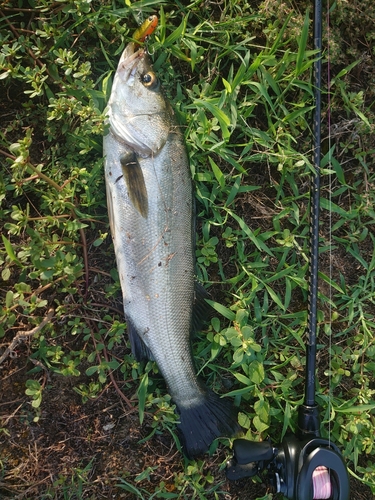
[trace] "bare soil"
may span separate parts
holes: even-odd
[[[121,477],[128,477],[130,481],[149,467],[151,471],[149,478],[136,485],[151,492],[164,480],[167,491],[175,492],[174,475],[184,471],[183,458],[177,450],[169,433],[157,434],[141,443],[151,433],[150,416],[146,415],[144,423],[140,427],[138,413],[128,409],[111,383],[98,399],[82,404],[81,397],[72,389],[77,383],[77,378],[43,374],[46,383],[40,420],[33,423],[35,413],[30,406],[30,400],[24,393],[28,370],[34,366],[27,359],[27,350],[23,347],[16,357],[7,361],[3,366],[0,390],[2,397],[0,405],[0,417],[4,431],[0,435],[1,474],[0,479],[0,498],[17,500],[41,498],[59,479],[65,486],[69,486],[69,481],[89,464],[89,474],[80,473],[84,479],[82,499],[129,499],[138,498],[135,494],[123,491],[118,486]],[[267,487],[247,479],[233,483],[226,480],[224,472],[218,468],[228,454],[228,450],[221,449],[211,457],[207,458],[203,473],[213,475],[215,483],[222,483],[220,498],[227,500],[249,500],[266,495]],[[351,478],[351,500],[372,500],[373,496],[368,487]],[[78,496],[43,496],[45,498],[79,498]]]

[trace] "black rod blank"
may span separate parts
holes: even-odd
[[[317,320],[318,284],[319,237],[320,192],[320,171],[321,149],[321,70],[322,32],[322,7],[321,0],[315,0],[314,7],[314,48],[317,52],[313,70],[314,99],[315,105],[313,119],[313,164],[315,171],[312,175],[310,193],[310,257],[308,305],[308,314],[306,358],[305,406],[315,406],[315,388],[316,354]]]

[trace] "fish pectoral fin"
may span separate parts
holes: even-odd
[[[149,361],[154,361],[153,355],[150,349],[146,345],[139,335],[136,329],[131,320],[127,319],[127,330],[131,346],[132,353],[136,360],[140,362],[144,360],[146,361],[151,360]]]
[[[110,193],[109,188],[107,188],[106,191],[107,206],[108,212],[109,221],[111,233],[113,240],[115,237],[115,233],[114,214],[113,205],[112,201],[112,197]]]
[[[148,198],[147,191],[142,170],[138,161],[136,154],[132,152],[133,153],[124,154],[120,157],[120,161],[125,181],[130,199],[136,209],[142,217],[147,218],[148,212]]]

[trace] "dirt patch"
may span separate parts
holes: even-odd
[[[135,494],[121,490],[116,484],[121,484],[121,478],[133,479],[148,470],[148,478],[138,482],[139,487],[151,492],[163,481],[168,492],[176,491],[175,476],[184,473],[183,459],[168,433],[156,434],[150,438],[152,415],[146,415],[145,422],[140,427],[138,413],[131,411],[122,403],[114,387],[108,387],[97,400],[82,404],[80,396],[72,389],[76,381],[62,376],[52,376],[43,397],[42,411],[38,422],[33,421],[35,414],[24,391],[27,374],[26,365],[15,369],[16,360],[12,360],[4,368],[10,371],[2,380],[1,391],[4,396],[0,408],[3,431],[0,435],[2,470],[0,485],[1,498],[18,499],[49,498],[43,496],[60,481],[63,490],[73,492],[70,482],[82,478],[83,498],[136,498]],[[227,492],[225,498],[231,499],[244,498],[244,494],[259,495],[265,493],[265,487],[243,481],[233,485],[227,482],[220,466],[227,453],[222,449],[207,461],[201,474],[210,474],[215,482],[222,483],[222,490]]]
[[[140,491],[152,493],[163,482],[165,491],[176,494],[181,485],[175,478],[183,477],[185,469],[182,455],[178,451],[170,434],[166,431],[153,433],[152,422],[153,416],[146,414],[144,424],[140,426],[138,412],[129,409],[112,384],[107,385],[96,400],[83,403],[81,397],[74,389],[80,382],[88,381],[85,376],[75,377],[66,377],[43,371],[40,375],[40,382],[44,384],[43,399],[38,422],[34,422],[36,412],[31,405],[30,398],[25,395],[25,384],[34,365],[27,360],[27,346],[23,346],[15,358],[7,360],[2,367],[0,417],[2,431],[0,435],[1,462],[0,497],[17,500],[43,498],[135,499],[139,497],[136,493],[120,489],[125,479],[134,485],[134,478],[140,478],[135,484]],[[226,480],[222,467],[230,452],[222,447],[207,459],[197,473],[198,478],[211,477],[212,484],[220,485],[218,497],[227,500],[243,500],[257,498],[267,493],[267,486],[246,479],[232,483]],[[353,500],[369,500],[373,498],[368,488],[358,481],[351,479]],[[181,498],[190,498],[193,493],[188,487]],[[57,484],[62,496],[47,496],[55,493]],[[208,500],[216,498],[213,493],[205,496]],[[133,395],[125,389],[124,394],[130,399]],[[117,380],[118,387],[122,387],[122,381]]]

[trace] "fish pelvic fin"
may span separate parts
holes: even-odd
[[[130,199],[136,209],[142,217],[147,218],[148,212],[148,198],[147,191],[142,170],[135,153],[131,151],[131,153],[124,154],[120,157],[120,161],[125,181]]]
[[[181,439],[184,453],[189,458],[194,458],[206,452],[214,440],[219,437],[231,437],[240,434],[242,431],[237,419],[237,411],[230,400],[222,399],[215,393],[211,391],[207,391],[205,398],[198,405],[177,407],[177,412],[180,418],[180,423],[177,425]]]

